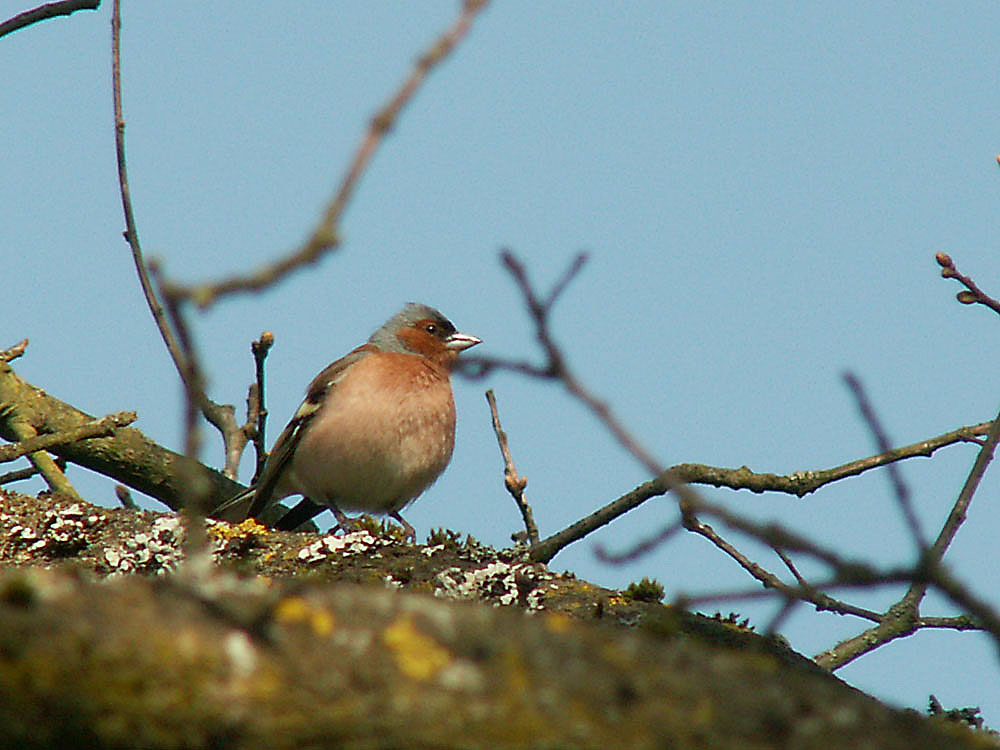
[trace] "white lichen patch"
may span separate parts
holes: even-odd
[[[121,547],[107,548],[104,552],[104,558],[113,573],[152,573],[162,575],[173,570],[183,558],[182,548],[184,535],[183,525],[179,516],[164,516],[154,520],[149,533],[139,533],[126,540]]]
[[[455,567],[443,571],[434,578],[436,596],[453,599],[477,599],[490,602],[496,606],[509,606],[520,602],[529,610],[542,610],[544,595],[543,584],[554,577],[541,566],[524,563],[509,563],[496,561],[477,569],[465,570]]]
[[[15,524],[7,532],[7,540],[17,546],[35,555],[42,553],[51,556],[67,556],[86,548],[90,542],[87,534],[102,523],[102,517],[96,514],[88,514],[78,502],[63,508],[53,508],[45,511],[38,526]]]
[[[370,554],[375,550],[393,544],[390,540],[380,537],[376,537],[366,530],[361,530],[338,536],[328,535],[302,548],[298,554],[298,560],[309,563],[317,563],[332,557],[344,558],[361,554]]]

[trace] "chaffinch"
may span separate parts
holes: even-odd
[[[349,529],[352,521],[343,513],[344,509],[387,514],[403,526],[408,537],[415,540],[415,530],[398,513],[433,483],[449,464],[454,446],[456,416],[449,375],[459,353],[482,342],[478,338],[459,332],[438,310],[422,304],[410,303],[372,334],[368,342],[328,366],[311,382],[305,399],[276,442],[255,485],[216,509],[216,513],[252,496],[248,517],[256,517],[272,504],[288,496],[302,494],[306,499],[277,523],[276,528],[295,528],[328,506],[342,528]]]

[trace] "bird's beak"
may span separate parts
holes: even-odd
[[[451,351],[460,352],[481,343],[481,339],[461,332],[457,332],[445,338],[445,348]]]

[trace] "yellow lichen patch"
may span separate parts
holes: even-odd
[[[314,606],[301,597],[288,597],[279,602],[274,611],[275,620],[283,624],[304,624],[311,628],[316,635],[322,637],[328,636],[334,631],[335,623],[333,615],[325,609]]]
[[[609,606],[623,606],[629,603],[623,596],[615,594],[609,597],[606,603]]]
[[[387,627],[383,634],[383,640],[393,655],[399,670],[412,679],[424,681],[434,677],[441,669],[449,664],[452,658],[451,653],[432,638],[420,631],[411,617],[405,616],[398,619]]]
[[[213,524],[210,528],[210,535],[217,539],[227,541],[234,539],[253,538],[264,534],[268,532],[267,528],[251,518],[249,518],[238,524],[223,524],[225,523]]]

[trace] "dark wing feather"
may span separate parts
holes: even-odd
[[[336,385],[344,376],[349,367],[375,349],[367,344],[357,348],[347,355],[328,366],[313,380],[308,389],[306,397],[291,420],[278,438],[266,461],[265,466],[254,488],[254,497],[247,517],[256,517],[272,502],[272,496],[292,458],[297,446],[312,420],[318,412],[324,401]]]

